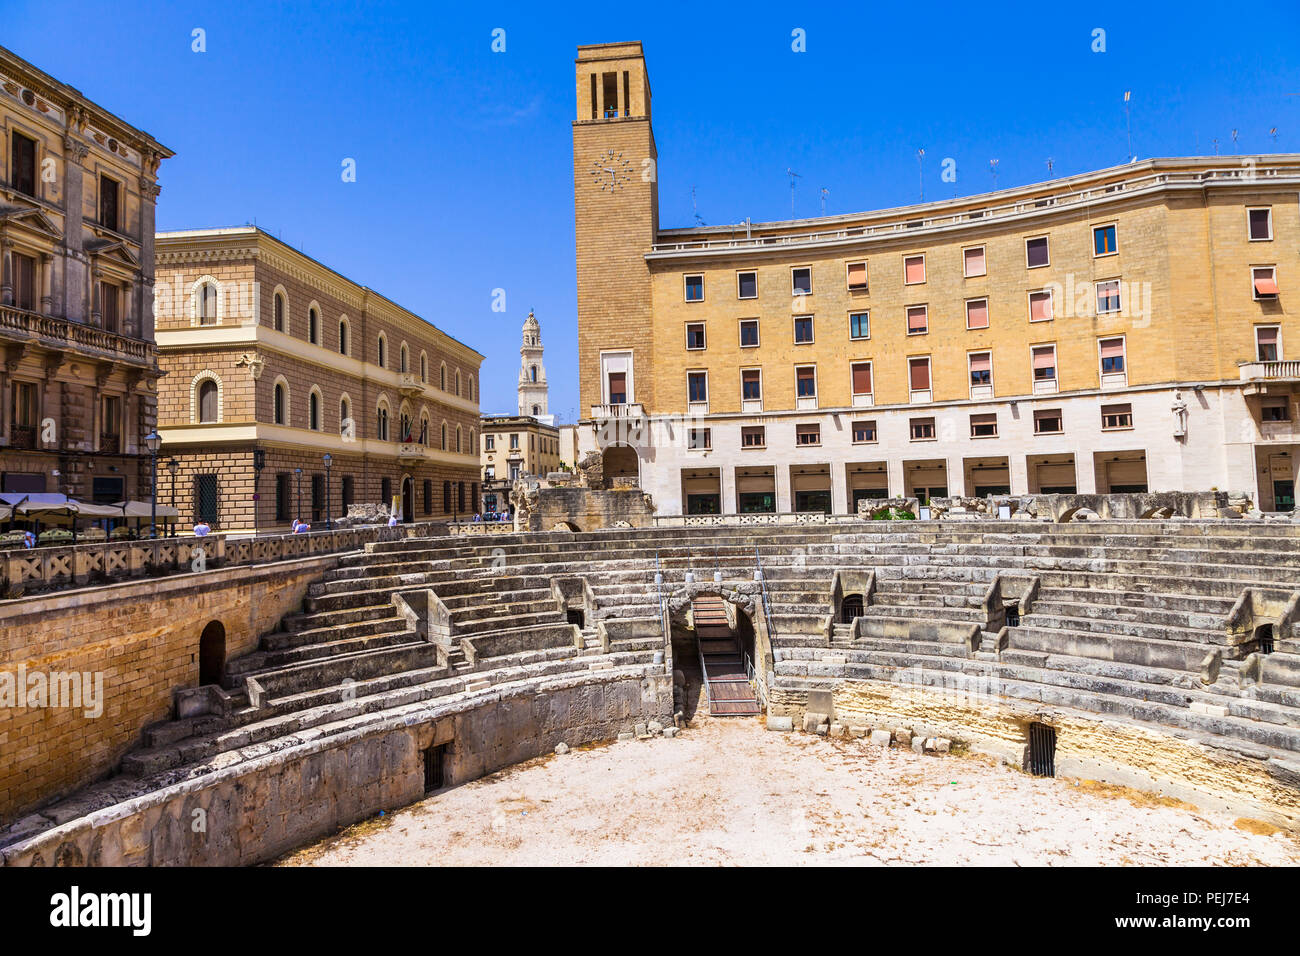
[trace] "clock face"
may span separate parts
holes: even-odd
[[[592,162],[590,171],[593,184],[602,190],[612,192],[622,189],[632,178],[633,166],[631,161],[625,157],[621,151],[607,149],[599,154]]]

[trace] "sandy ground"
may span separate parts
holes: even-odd
[[[704,719],[676,737],[592,747],[529,761],[361,824],[284,859],[286,865],[667,865],[862,864],[1090,865],[1300,864],[1300,840],[1259,822],[1196,810],[1178,802],[1087,782],[1033,778],[980,757],[930,756],[796,733],[767,733],[756,718]]]

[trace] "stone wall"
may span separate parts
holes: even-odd
[[[92,814],[86,814],[0,849],[5,865],[249,865],[264,862],[378,812],[410,804],[424,796],[424,750],[447,744],[444,784],[460,784],[502,768],[550,752],[561,742],[572,745],[613,738],[641,721],[671,722],[671,690],[669,677],[604,677],[594,673],[547,683],[530,683],[506,692],[440,704],[284,750],[223,771],[175,784]]]
[[[254,650],[260,635],[275,629],[282,616],[300,607],[309,583],[337,564],[337,557],[320,556],[256,567],[228,567],[0,603],[0,694],[7,678],[16,683],[20,670],[27,679],[56,672],[86,674],[102,682],[102,699],[93,707],[20,707],[0,704],[0,822],[7,822],[28,809],[60,797],[108,774],[148,725],[171,715],[174,690],[198,686],[200,637],[208,624],[219,621],[224,631],[226,659]]]
[[[652,524],[653,506],[648,497],[638,488],[621,488],[605,490],[579,487],[530,487],[522,500],[527,504],[522,508],[516,507],[516,529],[526,531],[551,531],[562,525],[572,526],[569,530],[590,531],[616,527],[648,527]],[[518,485],[512,496],[512,504],[520,499]]]
[[[830,693],[833,713],[829,717],[845,726],[886,730],[905,729],[916,735],[946,737],[975,751],[992,754],[1018,768],[1027,763],[1029,723],[1042,722],[1055,727],[1057,735],[1056,766],[1057,776],[1095,779],[1168,795],[1202,807],[1225,810],[1268,821],[1291,830],[1300,829],[1300,764],[1253,756],[1245,746],[1222,750],[1150,727],[1105,720],[1100,717],[986,694],[973,679],[959,682],[951,689],[937,689],[914,684],[853,680],[833,681],[820,694]],[[775,688],[769,694],[769,715],[793,717],[794,727],[801,726],[809,695],[808,688]]]

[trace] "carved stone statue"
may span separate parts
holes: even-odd
[[[1175,425],[1173,434],[1175,438],[1184,438],[1186,434],[1188,417],[1188,407],[1186,401],[1182,399],[1180,392],[1176,391],[1171,407],[1175,421]]]

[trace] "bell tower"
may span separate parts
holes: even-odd
[[[580,392],[579,419],[589,421],[610,404],[641,404],[649,414],[653,406],[653,333],[651,328],[650,275],[644,256],[651,250],[658,229],[657,154],[651,124],[651,92],[640,42],[623,42],[579,47],[576,62],[576,116],[573,127],[576,261]]]
[[[539,324],[531,310],[522,328],[521,361],[518,386],[518,413],[522,416],[531,416],[548,425],[554,425],[554,417],[548,413],[548,388],[543,358],[543,346],[541,340]]]

